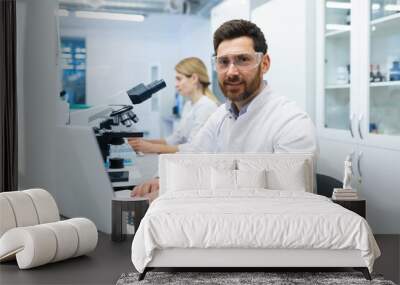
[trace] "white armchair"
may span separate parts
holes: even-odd
[[[75,218],[62,221],[59,221],[59,211],[54,199],[46,190],[40,189],[30,189],[25,191],[5,192],[0,194],[0,262],[16,259],[20,269],[26,269],[83,255],[95,249],[98,238],[97,228],[93,222],[85,218]]]

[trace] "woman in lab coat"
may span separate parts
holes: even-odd
[[[210,82],[206,67],[200,59],[195,57],[182,59],[175,67],[176,75],[176,88],[180,95],[188,99],[184,106],[181,119],[177,128],[170,136],[164,139],[141,139],[135,138],[127,140],[136,152],[149,153],[174,153],[178,151],[184,151],[187,146],[212,113],[217,109],[218,100],[211,92],[208,86]]]

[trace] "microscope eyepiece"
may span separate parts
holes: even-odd
[[[127,91],[127,93],[133,105],[139,104],[148,99],[155,93],[162,89],[166,87],[166,85],[165,81],[161,79],[162,80],[158,80],[154,81],[146,86],[146,85],[142,84],[142,83],[138,85]]]

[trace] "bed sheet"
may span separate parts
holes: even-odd
[[[368,224],[364,218],[334,203],[328,198],[310,193],[294,191],[283,191],[260,189],[249,189],[238,191],[225,190],[215,194],[195,191],[190,191],[166,193],[155,200],[151,205],[141,223],[134,238],[132,245],[132,262],[138,271],[142,272],[148,263],[152,260],[154,249],[177,248],[269,248],[280,249],[284,248],[295,249],[358,249],[371,273],[374,261],[381,254]]]

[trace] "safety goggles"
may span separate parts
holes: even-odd
[[[218,73],[223,73],[227,71],[232,63],[238,69],[244,71],[250,70],[258,66],[262,60],[263,54],[262,52],[257,52],[253,53],[247,53],[237,54],[218,56],[213,56],[212,61],[214,70]]]

